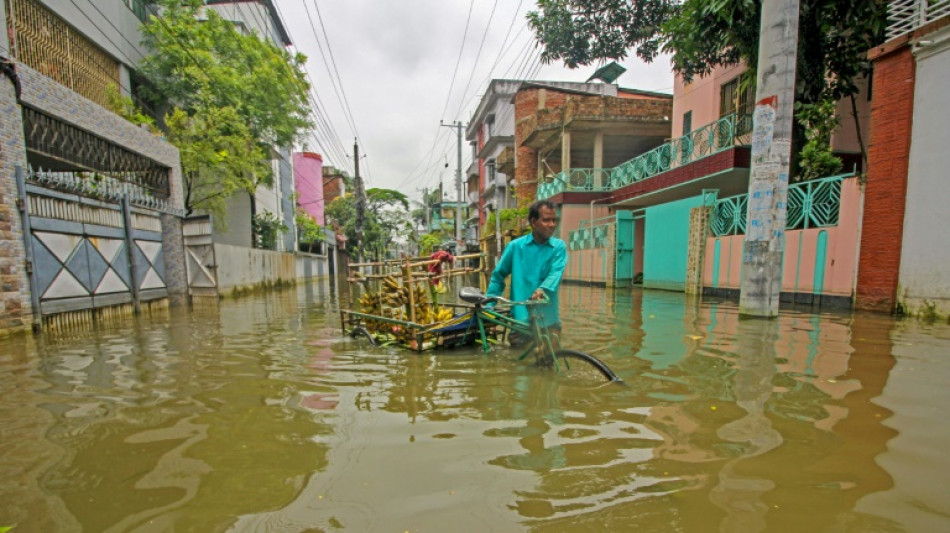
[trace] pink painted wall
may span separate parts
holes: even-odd
[[[297,204],[305,211],[313,217],[320,226],[325,225],[324,210],[324,198],[322,168],[323,164],[322,157],[318,154],[310,152],[298,152],[293,154],[295,189],[297,193]]]
[[[610,260],[610,250],[602,248],[598,249],[578,250],[568,250],[568,263],[565,269],[564,279],[579,281],[589,281],[602,282],[606,281],[604,273],[608,277],[612,277],[612,270],[611,265],[607,264]],[[581,221],[588,221],[591,217],[591,206],[578,204],[561,205],[561,218],[559,227],[560,237],[568,243],[570,232],[579,228]],[[594,204],[593,209],[593,216],[595,220],[609,215],[609,209],[605,206]]]
[[[828,239],[824,267],[823,295],[851,296],[855,285],[857,246],[860,230],[861,191],[856,178],[847,178],[842,183],[838,226],[791,231],[787,232],[783,264],[782,292],[814,292],[814,281],[818,235],[821,231],[827,232]],[[738,289],[740,285],[740,279],[743,235],[707,238],[703,269],[703,286]],[[713,277],[716,241],[720,242],[719,276],[716,281]]]
[[[672,137],[676,138],[683,135],[683,116],[687,111],[692,111],[692,131],[719,119],[720,89],[722,84],[732,80],[746,70],[744,64],[728,67],[717,67],[707,76],[694,78],[690,84],[685,84],[681,76],[676,76],[674,82],[674,90],[672,128]]]

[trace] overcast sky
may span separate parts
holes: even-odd
[[[490,78],[585,81],[597,66],[569,70],[560,64],[542,65],[524,14],[535,8],[534,0],[492,0],[275,0],[296,50],[308,56],[307,68],[315,90],[319,121],[317,137],[308,143],[307,149],[323,154],[325,162],[352,171],[353,140],[360,138],[360,173],[368,180],[367,187],[394,188],[418,199],[422,187],[435,187],[444,178],[447,191],[455,183],[456,141],[453,129],[439,126],[440,119],[448,123],[461,119],[466,124]],[[648,65],[630,56],[620,63],[628,70],[618,79],[620,86],[672,93],[673,79],[666,56]],[[470,148],[463,144],[463,171],[470,164]]]

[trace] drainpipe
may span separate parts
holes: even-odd
[[[593,204],[600,199],[595,199],[590,201],[589,206],[589,219],[590,233],[592,240],[593,245],[593,222],[594,218],[593,213]],[[593,248],[591,248],[591,252],[589,282],[592,286],[593,282],[593,259],[594,257]]]
[[[29,279],[32,311],[32,330],[37,331],[42,327],[42,312],[38,290],[38,285],[35,267],[32,243],[32,234],[27,191],[24,170],[21,165],[15,165],[15,175],[18,197],[16,203],[21,215],[21,228],[24,241],[25,261],[26,272]]]

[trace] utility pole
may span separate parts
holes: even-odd
[[[457,203],[455,211],[456,215],[455,234],[455,239],[461,248],[461,245],[462,198],[462,171],[461,167],[462,163],[462,133],[463,125],[461,121],[457,121],[453,124],[445,124],[440,121],[440,126],[455,128],[457,132],[457,164],[456,175]]]
[[[425,233],[429,232],[431,227],[430,220],[430,216],[429,197],[428,188],[423,187],[423,200],[425,216]]]
[[[787,195],[791,146],[799,19],[799,0],[764,0],[762,4],[757,72],[756,101],[753,120],[752,153],[748,198],[747,227],[743,247],[739,312],[744,316],[770,318],[777,317],[781,290],[787,207]]]
[[[354,141],[354,167],[357,207],[356,229],[357,241],[357,262],[362,262],[362,247],[363,227],[365,219],[365,193],[361,177],[359,171],[359,160],[360,162],[358,143],[356,139]]]

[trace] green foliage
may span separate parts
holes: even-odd
[[[836,174],[841,170],[842,162],[838,157],[834,156],[831,150],[831,136],[839,124],[835,114],[835,101],[827,97],[814,104],[804,104],[800,102],[795,103],[796,117],[803,128],[806,141],[801,151],[799,163],[800,167],[799,180],[807,180],[825,177]]]
[[[256,35],[241,35],[231,22],[223,19],[199,0],[161,0],[162,17],[143,25],[143,44],[155,52],[140,63],[140,70],[150,81],[149,95],[156,101],[168,102],[173,110],[165,116],[169,140],[181,151],[186,209],[190,212],[200,209],[215,214],[221,223],[226,198],[241,188],[252,195],[258,186],[271,181],[270,146],[291,144],[309,127],[308,86],[303,69],[305,56],[295,56]]]
[[[299,54],[295,56],[256,35],[241,35],[231,22],[223,19],[213,9],[203,9],[201,0],[161,0],[162,18],[143,25],[144,44],[156,52],[142,60],[140,70],[153,84],[156,97],[190,113],[199,108],[218,107],[232,107],[239,113],[254,138],[263,144],[289,145],[309,126],[308,85],[303,68],[307,58]]]
[[[271,168],[262,145],[256,142],[234,108],[206,107],[191,115],[180,109],[174,109],[166,118],[169,141],[178,146],[182,165],[186,209],[190,212],[201,209],[216,216],[216,222],[225,220],[224,213],[227,198],[237,190],[243,190],[252,195],[259,182],[270,176]]]
[[[527,206],[519,208],[510,208],[500,210],[500,229],[502,233],[513,231],[518,234],[522,234],[526,232],[527,224],[527,220],[529,208]],[[496,227],[496,213],[492,212],[488,216],[483,230],[482,235],[494,235]]]
[[[131,98],[127,96],[123,96],[115,85],[111,84],[107,87],[106,94],[108,107],[111,111],[124,118],[133,124],[138,125],[146,125],[151,132],[155,134],[161,133],[156,125],[154,118],[144,113],[139,106],[137,106]]]
[[[529,12],[528,21],[542,46],[542,60],[547,63],[560,59],[570,68],[586,65],[603,58],[621,59],[626,57],[628,49],[634,48],[637,56],[648,62],[655,58],[662,40],[658,31],[661,24],[675,12],[676,4],[668,0],[630,1],[622,2],[615,0],[537,0],[538,11]]]
[[[436,232],[438,233],[430,233],[422,235],[419,240],[419,247],[420,255],[430,255],[445,239],[445,235],[442,233]]]
[[[408,210],[409,204],[407,196],[395,190],[385,189],[368,189],[366,193],[366,200],[360,253],[379,258],[385,257],[390,250],[395,237],[411,233],[411,223]],[[348,194],[335,199],[326,206],[325,215],[329,221],[345,235],[352,251],[356,248],[358,242],[356,228],[358,215],[355,195]]]
[[[318,242],[322,242],[326,240],[326,236],[323,226],[319,225],[314,217],[298,206],[295,213],[295,222],[298,234],[298,243],[309,245],[311,251],[313,243]]]
[[[267,211],[255,214],[252,220],[252,230],[255,239],[256,247],[269,250],[276,250],[277,244],[278,233],[287,231],[288,229],[277,217],[274,213]]]
[[[537,0],[538,11],[529,14],[529,21],[543,50],[542,56],[545,61],[562,60],[569,68],[588,64],[601,59],[622,59],[632,47],[643,60],[651,61],[660,50],[671,53],[674,70],[688,80],[708,73],[717,66],[732,65],[742,61],[753,70],[757,64],[761,0],[685,0],[681,3],[667,0]],[[796,100],[812,104],[827,92],[836,100],[857,92],[856,80],[869,72],[870,64],[866,57],[866,51],[882,42],[886,25],[886,3],[875,0],[802,0],[800,7],[799,42]]]

